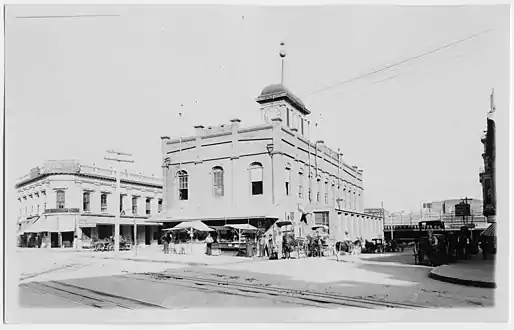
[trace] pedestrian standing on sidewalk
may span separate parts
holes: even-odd
[[[264,257],[265,255],[266,239],[266,235],[261,235],[259,238],[259,257]]]
[[[170,238],[170,234],[168,233],[166,233],[163,237],[162,239],[164,247],[164,254],[169,254],[169,244],[171,240]]]
[[[210,256],[211,254],[212,256],[212,244],[214,240],[213,239],[209,233],[205,241],[206,241],[206,254]]]
[[[269,258],[270,257],[271,257],[273,253],[273,239],[271,233],[270,235],[266,242],[267,243],[265,247],[265,252]]]

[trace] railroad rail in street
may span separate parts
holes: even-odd
[[[59,281],[50,281],[48,282],[32,282],[21,284],[20,286],[25,288],[60,297],[85,306],[96,308],[121,308],[130,310],[148,308],[154,308],[165,309],[166,307],[151,303],[139,300],[103,292],[66,283]]]
[[[392,302],[382,300],[347,296],[337,294],[317,292],[251,284],[232,282],[225,280],[210,279],[188,276],[146,272],[129,276],[134,279],[138,276],[142,280],[152,280],[156,281],[169,280],[175,285],[180,285],[200,289],[214,290],[216,292],[231,294],[249,295],[259,297],[270,297],[273,299],[280,299],[297,304],[319,307],[334,308],[343,306],[348,307],[371,309],[384,309],[388,308],[411,309],[430,308],[427,306],[406,303]]]

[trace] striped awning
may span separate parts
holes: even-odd
[[[496,223],[492,223],[488,228],[481,233],[482,236],[492,237],[496,237]]]

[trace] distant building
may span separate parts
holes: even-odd
[[[43,166],[33,168],[30,173],[19,179],[16,185],[19,209],[18,222],[19,234],[39,233],[43,239],[43,245],[47,247],[80,246],[94,239],[106,238],[114,235],[114,222],[117,207],[121,206],[122,213],[120,231],[121,235],[133,241],[133,223],[137,223],[138,243],[143,245],[156,244],[159,234],[158,224],[146,221],[150,216],[157,215],[162,209],[162,183],[161,178],[126,172],[121,172],[121,201],[114,200],[115,185],[115,171],[86,165],[70,160],[46,162]]]
[[[443,201],[435,201],[427,203],[423,203],[422,214],[423,212],[423,217],[437,217],[446,214],[455,214],[455,206],[463,201],[462,199],[448,199]],[[480,217],[482,213],[483,204],[482,200],[468,198],[467,202],[470,206],[471,215],[476,217]]]
[[[487,218],[488,222],[492,223],[496,222],[496,182],[495,159],[495,125],[494,116],[495,112],[494,97],[494,90],[491,96],[491,108],[487,118],[487,130],[481,140],[484,146],[484,152],[482,155],[484,162],[484,167],[480,170],[479,177],[480,182],[482,185],[482,189],[484,202],[483,215]]]
[[[421,202],[421,209],[417,212],[406,212],[402,213],[396,212],[390,214],[391,216],[386,219],[386,225],[401,226],[417,226],[420,221],[442,220],[448,228],[452,226],[456,228],[468,224],[473,224],[478,229],[483,229],[487,227],[486,220],[482,213],[482,200],[468,198],[467,202],[470,206],[470,216],[464,219],[455,215],[455,206],[463,201],[462,199],[448,199],[441,201]]]
[[[252,127],[241,127],[239,119],[233,119],[230,124],[213,127],[196,126],[196,135],[178,139],[162,138],[165,216],[160,221],[172,225],[183,221],[200,220],[211,226],[222,226],[226,224],[248,223],[267,231],[277,219],[295,222],[296,235],[302,236],[310,232],[313,225],[327,225],[332,238],[342,238],[346,228],[352,237],[374,238],[382,234],[381,218],[364,213],[363,205],[364,193],[362,170],[345,162],[342,153],[332,150],[322,141],[310,141],[309,111],[300,99],[282,85],[272,85],[263,89],[257,101],[261,106],[263,124]]]

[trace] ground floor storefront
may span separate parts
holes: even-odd
[[[278,237],[280,233],[287,232],[294,233],[294,237],[306,237],[314,233],[313,228],[321,227],[326,228],[325,230],[331,240],[343,240],[347,238],[352,240],[356,240],[361,238],[365,240],[384,239],[384,228],[382,219],[361,213],[342,210],[326,209],[315,209],[307,211],[299,212],[298,210],[284,213],[275,217],[253,217],[221,218],[214,219],[198,218],[176,219],[161,219],[164,229],[172,228],[182,222],[195,221],[201,221],[206,225],[217,230],[215,234],[226,239],[231,239],[235,232],[227,229],[227,225],[248,224],[258,229],[258,234],[264,234],[270,237]],[[208,234],[199,232],[194,234],[193,240],[202,241]],[[190,236],[185,233],[176,235],[179,241],[186,241],[190,240]],[[282,225],[275,225],[280,222]]]
[[[98,216],[92,216],[76,214],[67,214],[63,215],[46,215],[39,218],[23,228],[18,233],[18,246],[23,247],[50,248],[88,248],[96,241],[114,237],[115,232],[114,217]],[[162,233],[162,226],[160,223],[148,222],[146,218],[141,217],[137,218],[130,218],[122,217],[120,220],[120,235],[133,244],[135,241],[138,246],[155,245],[159,244]]]

